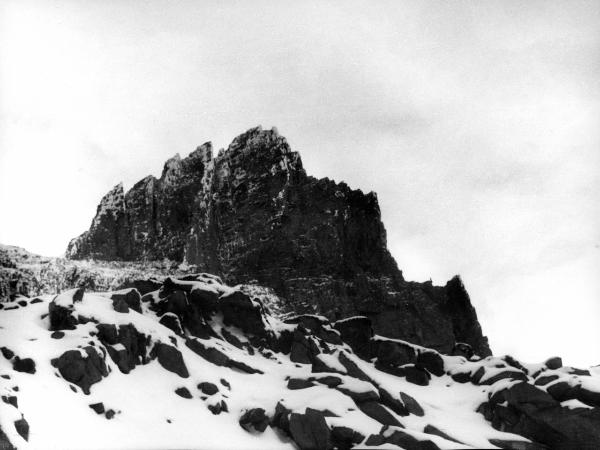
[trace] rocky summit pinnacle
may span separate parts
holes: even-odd
[[[308,176],[303,168],[300,156],[275,129],[267,130],[257,127],[237,136],[226,150],[213,157],[212,145],[207,142],[185,158],[177,156],[166,162],[160,179],[150,176],[140,180],[125,194],[120,183],[102,199],[89,230],[69,243],[66,257],[73,259],[136,261],[171,260],[196,266],[198,270],[217,274],[230,283],[259,283],[273,288],[294,313],[321,313],[331,320],[358,314],[370,317],[376,333],[393,338],[398,338],[449,353],[458,341],[467,343],[481,356],[489,355],[490,351],[467,293],[460,279],[456,277],[443,286],[405,281],[388,249],[376,194],[350,189],[346,184]]]

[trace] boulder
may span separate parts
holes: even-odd
[[[422,386],[427,386],[431,377],[428,372],[424,369],[418,366],[412,365],[407,365],[402,368],[405,377],[408,382]]]
[[[430,440],[419,440],[407,433],[396,429],[390,434],[385,435],[385,442],[399,447],[406,450],[439,450],[439,447],[435,443]]]
[[[416,362],[417,366],[425,369],[432,374],[437,376],[441,376],[445,374],[444,366],[444,362],[442,358],[439,353],[431,351],[423,351],[419,353]]]
[[[263,433],[267,427],[269,423],[269,418],[267,417],[263,408],[252,408],[252,409],[245,411],[239,420],[240,426],[249,432],[253,430]]]
[[[334,328],[340,332],[341,339],[349,345],[356,354],[366,359],[371,357],[372,349],[371,340],[373,336],[373,332],[371,320],[367,317],[363,316],[356,316],[346,319],[337,321],[333,324]]]
[[[6,347],[1,347],[0,350],[1,354],[2,352],[3,357],[9,360],[11,360],[14,356],[14,352],[8,348]]]
[[[559,369],[563,366],[561,357],[552,357],[545,361],[545,366],[549,369],[554,370]]]
[[[411,396],[403,392],[399,392],[400,398],[408,412],[415,415],[420,417],[424,416],[424,412],[422,408],[418,402]]]
[[[223,314],[223,320],[226,325],[232,325],[237,327],[246,333],[257,336],[267,336],[266,324],[263,319],[263,311],[262,304],[256,299],[252,299],[242,291],[236,290],[223,295],[219,298],[218,307],[219,311]]]
[[[26,419],[22,418],[14,422],[15,428],[19,435],[26,441],[28,441],[29,435],[29,425]]]
[[[133,287],[129,289],[125,289],[120,291],[112,292],[110,296],[113,302],[113,305],[118,302],[121,303],[122,300],[128,307],[139,313],[142,313],[141,306],[141,296],[139,291]]]
[[[84,293],[84,288],[78,288],[63,292],[55,297],[49,304],[48,309],[50,325],[50,331],[68,330],[72,330],[76,328],[77,320],[73,315],[74,307],[74,303],[82,301]]]
[[[197,388],[203,393],[210,396],[215,394],[219,391],[218,387],[214,384],[209,382],[202,382],[197,385]]]
[[[101,402],[97,403],[91,404],[88,406],[97,414],[104,414],[105,410],[104,404]]]
[[[148,293],[156,291],[160,289],[162,285],[159,281],[153,278],[149,278],[141,281],[141,279],[135,280],[131,283],[135,289],[139,292],[141,296],[143,296]],[[128,285],[123,287],[129,287]]]
[[[0,449],[5,450],[15,450],[15,448],[12,444],[8,438],[8,437],[4,432],[0,426]]]
[[[62,339],[65,335],[66,334],[62,331],[55,331],[50,334],[51,338],[56,339]]]
[[[351,449],[362,442],[365,438],[365,436],[349,427],[341,426],[334,426],[331,430],[331,440],[334,448],[341,450]]]
[[[379,403],[375,401],[369,401],[358,404],[359,409],[366,415],[379,422],[384,425],[395,426],[402,427],[401,423],[395,418],[393,414],[388,411],[384,406]]]
[[[554,374],[550,375],[540,376],[536,379],[534,384],[537,386],[542,386],[546,385],[555,380],[559,378],[559,376]]]
[[[159,323],[162,325],[170,329],[174,332],[179,335],[184,335],[183,330],[179,318],[173,313],[166,313],[160,318]]]
[[[223,400],[220,401],[213,404],[210,404],[207,406],[210,412],[214,415],[218,415],[222,412],[228,412],[228,407],[225,401]]]
[[[189,373],[183,359],[181,352],[173,346],[159,342],[154,345],[151,355],[157,357],[157,358],[160,365],[165,369],[178,375],[183,378],[189,378]]]
[[[35,374],[36,370],[36,365],[34,361],[30,358],[26,358],[22,359],[16,356],[13,361],[13,369],[18,372],[22,372],[31,374]]]
[[[113,309],[117,312],[122,313],[129,313],[129,307],[124,298],[118,298],[112,300]]]
[[[287,387],[288,389],[293,390],[305,389],[314,386],[314,383],[308,380],[304,379],[295,378],[291,378],[288,380]],[[340,382],[341,384],[341,379]]]
[[[377,355],[376,367],[381,370],[389,372],[390,370],[406,364],[415,363],[416,361],[416,351],[409,345],[394,341],[381,339],[376,341],[377,345]]]
[[[455,442],[459,444],[463,445],[463,443],[454,438],[450,436],[446,433],[434,426],[430,424],[429,424],[424,427],[423,433],[430,434],[441,437],[444,439]]]
[[[101,323],[96,325],[98,332],[98,337],[101,342],[105,344],[112,345],[117,344],[118,340],[118,334],[116,326],[113,324],[107,324]]]
[[[375,389],[371,389],[366,391],[355,391],[349,388],[343,386],[339,386],[335,388],[344,394],[348,396],[356,403],[372,402],[376,402],[380,400],[379,394]]]
[[[186,399],[190,399],[193,398],[192,395],[189,390],[185,387],[180,387],[175,390],[175,392],[176,394],[181,397]]]
[[[576,448],[596,448],[600,446],[600,411],[597,407],[592,409],[582,408],[572,409],[560,406],[559,402],[550,395],[528,383],[523,382],[512,386],[493,395],[488,402],[481,405],[479,410],[492,424],[494,428],[521,435],[537,443],[545,445],[551,448],[567,449]]]
[[[401,416],[405,416],[409,415],[409,410],[402,401],[395,397],[389,392],[383,388],[379,388],[379,394],[381,403],[390,409],[397,414]]]
[[[301,450],[327,450],[332,448],[331,436],[331,432],[325,420],[325,417],[322,412],[309,408],[307,408],[305,414],[291,413],[289,419],[289,431],[292,438]]]
[[[85,394],[89,394],[91,385],[100,381],[103,377],[108,375],[108,371],[103,358],[93,346],[88,346],[80,350],[68,350],[59,357],[52,360],[51,364],[58,369],[60,374],[65,380],[78,386],[82,389]]]

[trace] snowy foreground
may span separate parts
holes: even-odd
[[[320,316],[300,316],[282,320],[272,316],[264,304],[239,287],[227,287],[215,276],[199,274],[186,276],[185,280],[139,281],[137,288],[108,293],[84,293],[79,289],[33,299],[22,297],[3,305],[0,314],[0,392],[0,448],[106,449],[111,448],[176,449],[383,448],[431,449],[440,448],[596,448],[600,443],[600,373],[562,367],[559,358],[535,365],[522,364],[509,357],[479,359],[464,345],[458,345],[454,357],[403,342],[372,335],[368,319],[359,316],[332,324]]]

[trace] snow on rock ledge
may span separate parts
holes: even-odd
[[[380,447],[425,449],[446,448],[580,448],[600,445],[600,377],[589,371],[565,367],[553,360],[543,364],[524,364],[510,357],[447,356],[430,349],[403,341],[374,335],[368,318],[356,317],[332,323],[320,315],[298,315],[282,321],[271,314],[260,298],[241,286],[229,287],[210,274],[188,274],[180,279],[171,277],[160,283],[138,281],[137,286],[152,286],[157,289],[141,293],[136,289],[97,293],[74,290],[34,299],[19,298],[0,311],[0,447],[81,449],[90,448],[332,449]],[[18,370],[20,363],[29,360],[36,369],[32,371]]]

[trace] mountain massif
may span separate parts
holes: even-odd
[[[466,342],[481,356],[489,355],[490,351],[465,288],[457,276],[443,286],[406,281],[387,248],[385,231],[376,195],[349,188],[346,184],[312,177],[306,174],[299,154],[291,150],[286,140],[275,129],[264,130],[259,127],[250,130],[234,139],[227,149],[214,156],[211,144],[207,142],[182,160],[178,155],[166,162],[160,178],[149,176],[139,181],[126,193],[121,183],[109,191],[101,201],[89,230],[69,243],[66,255],[71,260],[85,259],[141,262],[169,260],[193,266],[199,271],[219,274],[228,284],[255,283],[273,288],[291,312],[321,314],[332,320],[359,314],[369,317],[376,332],[382,335],[405,340],[449,353],[457,342]]]
[[[377,197],[326,179],[319,180],[305,174],[300,157],[275,130],[249,129],[215,157],[208,142],[183,159],[178,156],[167,161],[160,178],[146,177],[126,192],[120,183],[103,197],[89,230],[69,243],[66,258],[45,258],[11,246],[0,246],[0,449],[281,449],[324,450],[366,448],[421,450],[484,448],[527,450],[600,448],[600,366],[583,369],[564,367],[559,356],[531,365],[509,356],[492,356],[462,281],[456,276],[443,286],[406,281],[388,250]]]

